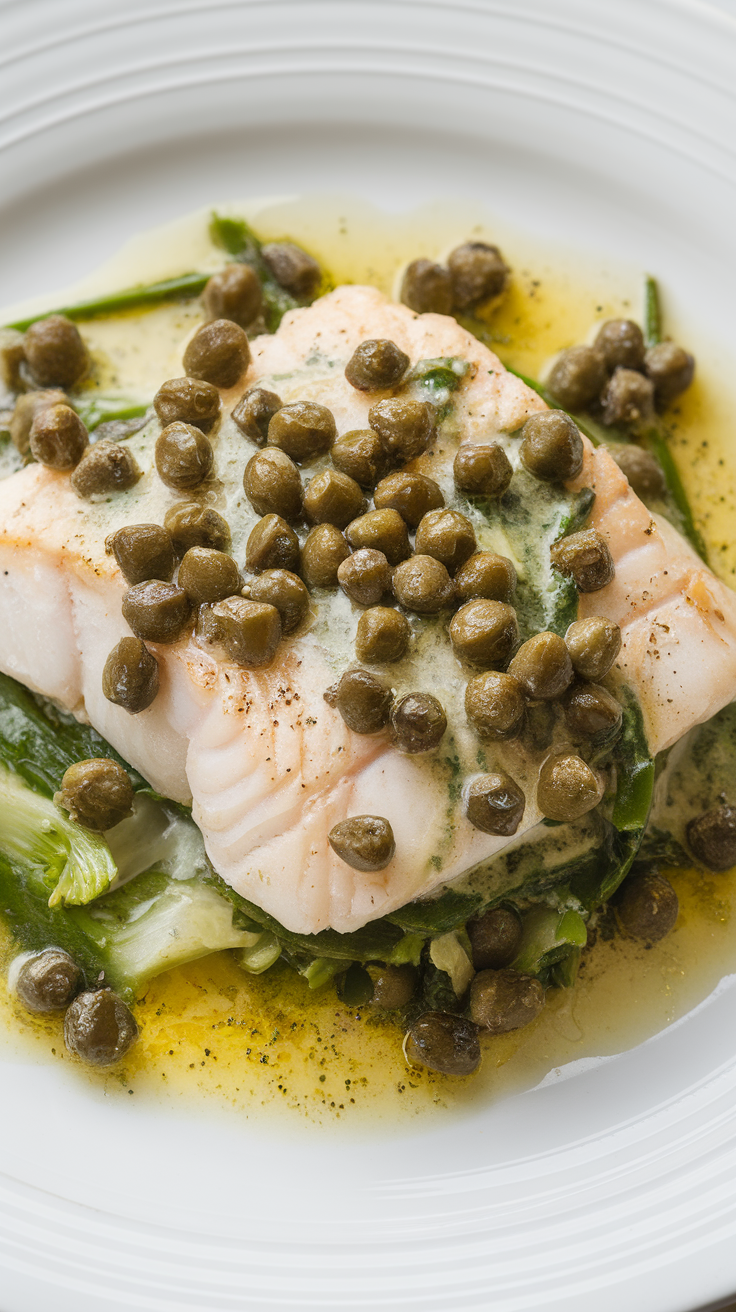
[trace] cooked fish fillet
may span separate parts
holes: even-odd
[[[133,490],[91,504],[76,497],[66,476],[32,464],[0,485],[0,668],[89,721],[165,795],[192,805],[211,860],[225,880],[293,931],[351,930],[443,884],[489,857],[510,841],[474,830],[461,812],[460,783],[477,771],[477,741],[464,720],[462,672],[438,626],[427,625],[409,657],[389,672],[396,689],[434,691],[446,705],[453,733],[447,748],[420,758],[400,755],[384,737],[356,736],[323,700],[324,691],[352,661],[357,610],[340,594],[318,598],[310,624],[282,644],[271,668],[251,671],[217,660],[191,637],[171,646],[152,646],[161,672],[161,692],[149,710],[133,716],[104,700],[101,673],[109,650],[127,630],[120,611],[125,582],[103,546],[107,535],[125,523],[159,522],[176,499],[156,476],[152,449],[160,427],[155,420],[128,442],[145,474]],[[675,530],[645,509],[608,453],[585,444],[585,467],[577,483],[597,493],[591,521],[608,540],[616,565],[616,578],[605,590],[581,597],[581,614],[605,614],[620,623],[624,637],[619,667],[640,697],[652,751],[660,751],[736,696],[736,597],[706,569]],[[455,396],[453,430],[442,430],[433,450],[413,464],[450,489],[456,441],[479,442],[500,436],[518,464],[513,432],[544,403],[450,317],[414,314],[367,287],[341,287],[306,309],[287,314],[277,334],[252,342],[253,363],[242,386],[223,397],[228,414],[241,392],[262,380],[286,401],[312,398],[332,409],[339,432],[365,427],[373,399],[352,389],[343,373],[354,347],[367,337],[391,338],[415,361],[459,356],[472,366]],[[235,559],[244,560],[244,543],[256,518],[243,493],[241,475],[252,448],[227,418],[214,437],[217,479],[209,498],[231,523]],[[396,855],[385,871],[355,872],[331,852],[326,835],[338,820],[364,813],[386,816],[395,831]],[[528,795],[523,830],[539,822],[534,789],[540,761],[513,744],[498,751]]]

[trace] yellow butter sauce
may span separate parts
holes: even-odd
[[[722,977],[736,969],[735,882],[732,876],[671,871],[681,910],[676,930],[651,948],[619,936],[599,939],[586,953],[575,989],[550,992],[547,1007],[533,1027],[509,1035],[484,1039],[482,1070],[471,1079],[455,1080],[408,1068],[401,1053],[402,1033],[392,1020],[369,1007],[351,1010],[339,1004],[332,986],[316,993],[282,963],[258,978],[245,975],[225,952],[153,979],[135,1008],[142,1036],[123,1065],[108,1074],[86,1072],[65,1055],[60,1019],[33,1019],[0,987],[0,1050],[11,1059],[60,1060],[72,1078],[101,1084],[109,1095],[186,1100],[192,1108],[215,1105],[248,1116],[298,1120],[388,1123],[450,1112],[534,1085],[549,1073],[577,1059],[624,1051],[672,1023],[708,995]],[[368,282],[395,296],[403,265],[417,255],[440,258],[459,241],[474,238],[498,241],[515,272],[510,293],[486,320],[501,360],[535,377],[559,348],[590,337],[596,323],[619,315],[641,318],[642,271],[610,265],[582,267],[579,257],[530,245],[467,206],[438,205],[410,215],[388,216],[352,199],[299,199],[227,206],[232,214],[244,213],[264,238],[292,237],[314,253],[335,282]],[[698,380],[672,413],[673,447],[716,570],[729,582],[736,573],[736,459],[729,431],[731,399],[710,372],[696,341],[679,334],[698,357]],[[164,379],[180,373],[181,343],[200,321],[197,302],[88,322],[82,331],[95,357],[99,386],[149,398]],[[136,242],[76,292],[81,296],[200,268],[216,269],[224,260],[206,241],[207,211]]]

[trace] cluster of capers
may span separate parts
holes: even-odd
[[[86,1063],[98,1067],[108,1067],[119,1061],[132,1046],[139,1032],[134,1016],[123,1000],[109,987],[85,988],[82,970],[67,952],[58,948],[50,947],[28,957],[21,965],[15,981],[15,991],[22,1004],[34,1014],[64,1013],[64,1038],[67,1049]]]
[[[617,319],[605,322],[601,327],[593,345],[577,345],[560,352],[546,381],[549,390],[560,405],[573,412],[591,409],[606,426],[625,424],[640,425],[652,419],[656,411],[665,410],[692,382],[695,365],[694,357],[670,340],[646,348],[641,327],[631,320]]]
[[[479,1033],[502,1034],[525,1027],[539,1015],[545,1004],[545,991],[540,981],[511,967],[521,942],[522,930],[520,917],[513,908],[495,906],[466,924],[474,970],[465,1007],[467,1015],[435,1011],[425,1012],[410,1027],[405,1037],[404,1050],[409,1064],[422,1065],[443,1074],[469,1075],[478,1067],[481,1055]]]
[[[85,988],[83,972],[67,951],[51,946],[25,958],[15,978],[15,993],[26,1008],[37,1015],[64,1011],[64,1037],[67,1049],[90,1065],[111,1066],[126,1053],[138,1036],[138,1027],[130,1010],[120,997],[108,987]],[[134,795],[129,775],[118,762],[109,758],[92,758],[75,763],[66,770],[53,801],[68,811],[73,821],[95,831],[109,830],[132,814]]]
[[[469,241],[453,249],[444,266],[425,258],[416,259],[409,264],[403,276],[400,295],[401,301],[417,313],[433,312],[443,314],[466,313],[499,296],[506,288],[510,270],[497,246],[478,241]]]

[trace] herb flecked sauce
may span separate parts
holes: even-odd
[[[350,1009],[339,1003],[331,985],[314,992],[282,962],[257,978],[244,974],[227,953],[219,953],[151,980],[135,1009],[142,1036],[123,1064],[107,1074],[88,1073],[65,1054],[61,1020],[30,1017],[0,985],[0,1044],[6,1059],[64,1061],[70,1077],[103,1086],[104,1093],[214,1104],[242,1115],[279,1116],[323,1122],[390,1121],[447,1112],[533,1086],[551,1072],[583,1057],[605,1056],[629,1049],[687,1013],[736,967],[736,880],[731,876],[667,870],[681,902],[676,930],[653,947],[603,933],[585,954],[575,988],[550,991],[546,1008],[534,1024],[519,1032],[484,1039],[481,1071],[467,1079],[454,1079],[407,1067],[402,1055],[402,1033],[394,1020],[369,1007]],[[545,250],[497,227],[469,206],[436,206],[405,216],[386,216],[355,200],[302,200],[234,205],[266,240],[289,236],[311,250],[336,283],[368,282],[393,295],[403,264],[419,255],[440,258],[459,241],[474,238],[499,242],[514,271],[510,293],[486,320],[501,360],[534,377],[557,350],[589,337],[596,323],[615,316],[641,317],[641,273],[637,270],[581,264],[579,254]],[[736,574],[736,453],[727,445],[731,402],[719,378],[709,372],[707,352],[682,325],[667,322],[665,327],[698,355],[696,382],[668,416],[675,454],[716,572],[732,585]],[[90,321],[81,328],[92,353],[99,389],[149,399],[165,378],[180,375],[181,342],[200,321],[197,301]],[[111,263],[73,290],[76,298],[194,270],[215,271],[224,261],[207,238],[207,210],[131,242]],[[12,948],[0,926],[0,958],[9,956]]]

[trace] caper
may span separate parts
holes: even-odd
[[[493,970],[480,971],[472,980],[470,992],[470,1012],[473,1022],[494,1035],[520,1029],[532,1022],[543,1010],[545,1003],[545,991],[538,979],[509,969]]]
[[[304,495],[304,509],[307,520],[314,524],[329,523],[341,529],[365,511],[366,503],[362,491],[355,480],[337,470],[328,468],[311,478]]]
[[[276,514],[288,521],[299,519],[302,513],[303,493],[301,478],[298,468],[285,452],[276,447],[270,447],[256,453],[246,464],[243,481],[244,489],[255,511],[260,515]]]
[[[621,648],[621,632],[619,626],[605,617],[591,617],[573,622],[568,629],[565,638],[575,672],[579,677],[595,682],[601,680],[611,669]]]
[[[107,538],[105,544],[106,551],[113,555],[126,581],[132,585],[152,579],[170,581],[174,572],[175,559],[171,537],[165,528],[156,524],[125,525]]]
[[[452,619],[449,628],[450,637],[455,654],[461,659],[483,667],[492,667],[505,663],[518,641],[518,627],[516,613],[513,608],[506,604],[486,599],[476,599],[464,604]]]
[[[401,283],[400,301],[418,314],[435,313],[447,315],[451,314],[453,302],[452,282],[448,269],[425,258],[414,259],[407,267]]]
[[[324,524],[311,529],[303,545],[301,556],[301,572],[307,584],[311,587],[334,588],[338,583],[338,569],[341,564],[350,554],[350,550],[343,534],[334,525]]]
[[[184,369],[188,376],[208,382],[221,389],[228,389],[236,386],[249,367],[251,360],[250,348],[246,334],[240,326],[228,319],[216,319],[199,328],[186,347],[183,358]]]
[[[233,596],[213,604],[200,607],[197,621],[197,637],[205,643],[219,650],[222,656],[243,667],[259,667],[269,664],[275,655],[282,633],[280,614],[276,607],[266,603],[251,601],[239,596]]]
[[[537,792],[537,804],[543,816],[549,819],[560,821],[572,821],[592,810],[602,798],[603,789],[601,781],[589,765],[574,753],[567,752],[548,756],[540,771]]]
[[[725,871],[736,865],[736,808],[725,803],[689,821],[686,828],[687,841],[697,860],[710,869],[716,871]]]
[[[345,534],[348,541],[354,549],[369,548],[383,552],[390,564],[394,566],[411,554],[407,528],[404,521],[397,511],[390,509],[377,509],[369,512],[355,519],[347,526]]]
[[[662,467],[659,462],[652,454],[641,447],[632,444],[609,448],[609,453],[627,479],[634,492],[644,501],[665,499],[667,493],[667,485]]]
[[[177,421],[164,428],[155,443],[155,462],[158,475],[166,485],[176,491],[189,491],[199,487],[211,474],[214,462],[214,454],[208,438],[197,428],[192,425]]]
[[[269,422],[283,405],[280,397],[275,393],[265,388],[255,387],[246,392],[232,411],[231,417],[242,433],[261,447],[267,440]]]
[[[237,565],[231,555],[206,547],[193,547],[186,552],[179,567],[178,584],[185,592],[194,605],[218,601],[234,594],[240,586],[240,577]]]
[[[284,569],[272,569],[263,572],[248,584],[248,595],[251,600],[269,604],[275,607],[279,612],[283,634],[289,633],[299,626],[306,614],[309,606],[309,594],[303,582],[296,574]]]
[[[621,731],[623,711],[620,703],[604,688],[594,683],[583,683],[573,687],[565,698],[564,707],[566,723],[573,736],[586,736],[594,742],[609,742]]]
[[[49,468],[59,471],[71,470],[76,466],[84,453],[88,442],[87,429],[75,411],[65,404],[55,404],[37,409],[30,428],[29,439],[30,450],[35,460]]]
[[[169,582],[153,580],[134,585],[125,593],[122,604],[122,614],[137,638],[148,641],[160,643],[171,643],[179,639],[189,624],[191,613],[191,603],[185,591],[180,587]]]
[[[417,980],[417,971],[411,964],[406,963],[401,965],[384,965],[367,967],[373,986],[372,1003],[382,1009],[393,1010],[406,1006],[411,1000],[416,990]]]
[[[473,827],[483,832],[495,835],[510,836],[516,832],[523,817],[525,806],[524,793],[512,777],[502,771],[495,771],[475,777],[467,791],[465,809],[467,817]]]
[[[549,375],[547,382],[548,389],[559,404],[567,410],[578,411],[584,408],[598,396],[606,382],[606,362],[602,353],[594,347],[586,345],[576,345],[560,353]]]
[[[331,457],[334,467],[353,478],[361,487],[372,489],[382,476],[387,466],[388,457],[376,433],[371,429],[350,431],[338,437],[331,449]]]
[[[391,690],[385,687],[375,676],[364,670],[358,669],[345,672],[339,681],[325,692],[324,700],[338,711],[349,728],[358,734],[373,734],[388,725],[391,710],[392,698]]]
[[[541,632],[523,643],[509,665],[509,674],[513,676],[528,697],[537,700],[553,700],[561,696],[572,682],[573,674],[572,662],[564,639],[551,632]]]
[[[88,447],[71,475],[71,484],[77,495],[84,498],[128,490],[133,487],[141,476],[141,472],[133,456],[125,446],[105,440],[101,440]]]
[[[281,516],[271,513],[263,517],[253,528],[246,543],[246,567],[252,572],[259,573],[267,569],[286,569],[294,572],[298,571],[300,558],[299,542],[297,536]]]
[[[405,616],[395,609],[376,605],[362,612],[358,621],[355,644],[356,657],[361,661],[370,664],[391,663],[400,660],[405,656],[408,649],[411,633],[410,626]]]
[[[306,463],[329,450],[335,440],[337,433],[334,417],[328,408],[315,402],[301,401],[281,407],[273,416],[268,425],[268,443],[281,449],[297,463]]]
[[[167,511],[164,518],[164,525],[171,537],[175,552],[180,557],[190,548],[196,546],[204,546],[219,550],[227,550],[230,545],[230,530],[226,520],[214,508],[195,502],[180,502]]]
[[[120,997],[109,988],[84,992],[74,999],[66,1011],[64,1019],[64,1038],[67,1049],[88,1064],[101,1067],[109,1066],[120,1060],[128,1051],[138,1036],[138,1027],[132,1013]]]
[[[328,834],[328,840],[334,852],[350,867],[362,871],[370,872],[384,869],[391,861],[395,853],[395,841],[390,823],[382,816],[360,815],[351,817],[335,825]]]
[[[40,1014],[64,1010],[73,999],[83,984],[82,971],[67,952],[57,948],[49,947],[30,957],[22,964],[16,979],[15,990],[20,1000],[29,1011]]]
[[[408,461],[416,458],[425,451],[435,433],[436,425],[436,411],[431,403],[398,398],[380,400],[370,409],[368,417],[369,425],[377,434],[387,454],[393,459],[399,461]]]
[[[516,570],[511,560],[495,553],[482,551],[472,554],[455,574],[455,586],[458,599],[465,601],[480,598],[510,603],[513,599],[517,583]]]
[[[317,261],[300,247],[291,242],[265,243],[261,249],[261,255],[268,268],[278,283],[299,299],[308,299],[315,294],[321,280],[321,270]]]
[[[466,516],[457,511],[449,509],[438,509],[427,512],[422,519],[417,529],[415,543],[416,553],[431,556],[440,561],[451,574],[466,562],[476,549],[475,533],[472,524]]]
[[[387,339],[369,339],[359,343],[345,369],[345,377],[355,389],[365,392],[379,391],[396,386],[410,365],[409,357],[392,341]]]
[[[36,417],[43,410],[59,404],[66,406],[67,400],[65,393],[58,389],[33,390],[17,397],[8,426],[12,442],[21,454],[25,456],[29,452],[31,428]],[[88,440],[85,428],[83,449]],[[377,436],[373,434],[374,440],[378,442]]]
[[[645,357],[645,372],[654,385],[656,402],[659,409],[663,409],[692,384],[695,367],[694,357],[673,342],[666,341],[657,344],[647,350]]]
[[[658,873],[652,871],[629,876],[625,881],[617,900],[616,911],[626,933],[633,937],[651,942],[659,941],[674,928],[679,912],[678,898],[670,882]]]
[[[408,693],[396,702],[391,713],[392,738],[397,748],[406,754],[415,754],[431,750],[438,746],[447,728],[447,718],[441,703],[431,693]]]
[[[429,511],[438,509],[444,506],[444,497],[437,483],[433,480],[421,474],[404,471],[398,471],[383,479],[376,487],[374,497],[374,505],[376,509],[395,509],[410,527],[415,528]]]
[[[393,587],[396,598],[405,609],[421,614],[432,614],[451,604],[454,597],[454,585],[445,566],[433,557],[428,555],[416,555],[398,565],[393,574]]]
[[[486,911],[476,918],[468,922],[466,928],[471,943],[472,961],[476,971],[491,969],[498,970],[508,965],[516,955],[522,938],[522,928],[519,916],[515,911],[502,907],[495,907]]]
[[[453,250],[448,257],[448,268],[451,275],[454,307],[459,310],[466,310],[501,294],[506,286],[510,271],[498,247],[484,242],[473,241],[464,243]]]
[[[207,434],[219,418],[220,408],[219,390],[210,383],[197,379],[184,377],[169,380],[162,385],[154,398],[153,404],[157,416],[163,427],[176,422],[194,426]]]
[[[476,1027],[473,1023],[460,1016],[435,1011],[425,1013],[408,1029],[404,1042],[404,1053],[410,1065],[422,1066],[442,1074],[464,1076],[472,1074],[479,1067],[481,1055]]]
[[[607,368],[612,371],[620,366],[628,370],[639,370],[644,366],[645,346],[642,330],[635,322],[625,319],[616,319],[605,322],[601,327],[595,340],[595,348],[604,358]]]
[[[362,548],[355,552],[340,564],[337,571],[338,583],[347,596],[354,602],[363,606],[373,606],[378,604],[383,596],[391,588],[391,571],[387,560],[383,552],[367,548]]]
[[[210,320],[230,320],[246,329],[261,313],[263,302],[261,283],[253,268],[244,263],[229,264],[210,278],[205,286],[202,296],[205,312]]]
[[[603,423],[608,426],[622,424],[637,424],[652,419],[654,415],[654,388],[652,382],[640,373],[633,370],[618,367],[601,395]]]
[[[469,721],[475,731],[484,738],[501,739],[513,737],[521,727],[525,712],[525,701],[521,686],[512,675],[494,671],[486,671],[475,676],[468,682],[465,692],[465,710]]]
[[[107,657],[103,671],[102,682],[103,693],[106,699],[133,714],[142,712],[154,701],[159,688],[158,662],[138,637],[124,637],[116,645]]]
[[[528,418],[522,429],[520,454],[522,462],[530,474],[544,481],[564,481],[577,477],[583,466],[583,442],[579,431],[573,420],[561,410],[552,410],[534,414]]]
[[[108,830],[132,814],[134,794],[129,775],[118,762],[109,758],[92,758],[72,764],[63,775],[59,792],[55,793],[54,802],[69,812],[73,821],[91,830],[100,831]]]
[[[550,556],[553,566],[561,573],[572,578],[579,591],[585,593],[597,591],[608,585],[613,579],[615,571],[612,555],[606,541],[596,529],[588,528],[561,539],[551,547]]]
[[[76,325],[62,315],[51,315],[31,325],[25,333],[24,346],[25,356],[34,379],[43,387],[58,387],[69,388],[79,382],[89,368],[89,355]]]
[[[453,468],[455,483],[458,489],[469,494],[491,497],[501,497],[507,490],[510,484],[513,472],[512,466],[504,449],[499,443],[479,444],[467,442],[460,446],[455,457]]]

